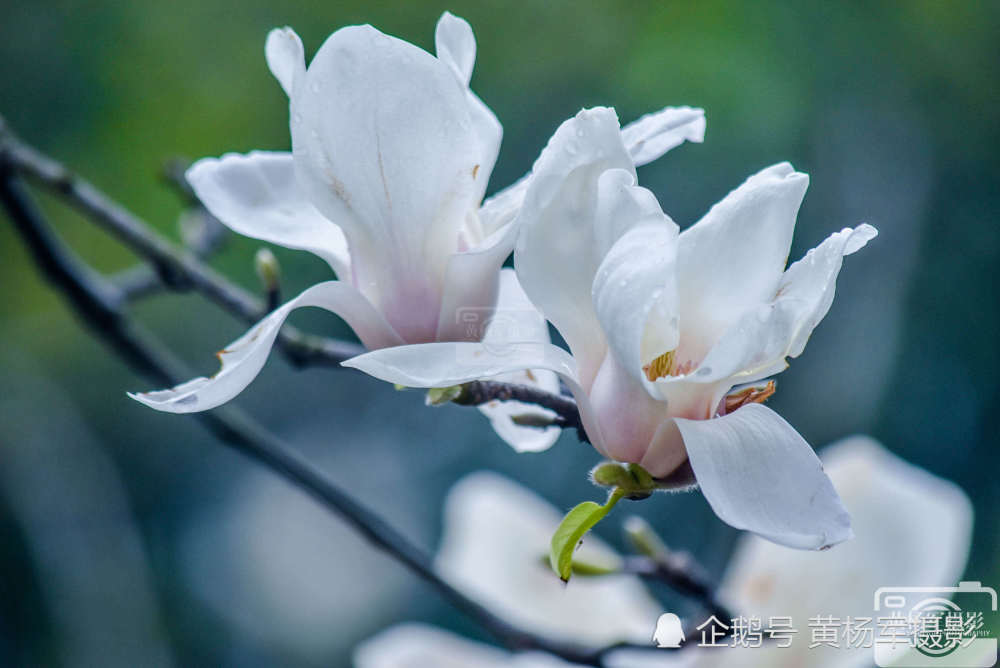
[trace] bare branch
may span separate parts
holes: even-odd
[[[575,429],[581,441],[590,442],[583,428],[577,404],[571,397],[542,390],[528,385],[481,380],[463,384],[459,396],[452,400],[455,404],[466,405],[480,405],[495,401],[506,401],[511,400],[537,405],[552,411],[557,415],[557,419],[551,423],[556,426]]]
[[[210,431],[234,449],[288,480],[339,516],[376,547],[392,556],[431,585],[455,606],[479,623],[511,650],[537,650],[551,653],[576,664],[600,666],[608,648],[592,650],[553,640],[510,624],[442,579],[434,570],[429,555],[412,543],[379,516],[328,480],[314,467],[237,407],[231,405],[195,415]],[[153,382],[170,385],[191,375],[158,347],[158,343],[132,324],[123,308],[124,301],[120,289],[72,255],[55,236],[11,170],[0,167],[0,200],[46,278],[61,292],[86,326],[135,370]],[[615,645],[614,649],[627,648],[649,650],[647,646]]]
[[[61,292],[85,325],[134,369],[158,385],[172,385],[190,375],[144,331],[132,323],[124,308],[130,300],[154,292],[151,276],[172,290],[194,289],[243,320],[255,321],[263,312],[259,300],[203,264],[194,254],[180,250],[154,233],[148,225],[53,160],[14,138],[0,117],[0,200],[46,278]],[[277,438],[233,405],[194,415],[224,442],[300,487],[338,515],[380,549],[390,554],[432,585],[462,611],[478,621],[508,648],[541,650],[578,664],[599,666],[614,650],[651,650],[645,645],[618,644],[595,650],[564,644],[511,625],[443,580],[432,570],[430,557],[377,516],[327,480]],[[151,262],[156,271],[139,266],[110,280],[91,269],[58,240],[17,178],[22,173],[58,194]],[[557,414],[553,424],[574,429],[586,440],[576,403],[569,397],[523,385],[486,381],[467,382],[455,402],[464,405],[477,405],[496,400],[513,400],[539,405]],[[729,612],[715,601],[710,584],[692,564],[635,557],[625,562],[632,573],[668,583],[683,594],[699,599],[716,616],[726,620]],[[293,359],[301,364],[335,364],[362,351],[357,345],[302,334],[286,325],[279,342]]]
[[[124,271],[116,277],[121,299],[133,301],[155,294],[163,287],[178,291],[196,290],[225,310],[249,323],[255,322],[267,312],[267,305],[202,262],[196,254],[178,248],[158,235],[150,226],[59,163],[20,140],[0,116],[0,165],[30,178],[63,198],[151,263]],[[457,403],[465,405],[477,405],[496,400],[513,399],[542,406],[554,411],[558,417],[552,425],[575,429],[582,441],[588,442],[574,399],[561,394],[544,392],[527,386],[489,381],[477,381],[466,385]],[[341,362],[364,352],[360,345],[302,333],[287,323],[280,331],[277,344],[290,360],[298,366],[316,365],[338,367]],[[183,176],[182,162],[172,161],[165,169],[166,177],[189,201],[196,202],[196,196]]]
[[[173,290],[194,289],[227,311],[249,323],[255,323],[266,312],[264,303],[202,262],[192,253],[178,248],[155,233],[148,225],[102,193],[87,181],[73,174],[60,164],[17,139],[0,119],[0,167],[6,166],[55,192],[151,263],[163,282]],[[365,351],[360,345],[302,333],[287,324],[279,333],[278,344],[294,363],[334,366]]]

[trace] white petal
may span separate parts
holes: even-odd
[[[683,437],[692,468],[706,498],[720,519],[737,528],[751,531],[779,544],[800,549],[823,549],[851,538],[850,519],[811,447],[790,425],[770,409],[759,404],[749,404],[724,417],[698,421],[679,418],[675,421]]]
[[[356,668],[412,668],[418,666],[441,668],[499,668],[509,665],[511,658],[510,654],[498,648],[468,640],[458,635],[423,624],[407,623],[394,626],[361,643],[354,651],[353,664]]]
[[[491,196],[484,201],[479,213],[483,227],[487,234],[492,232],[512,223],[518,216],[532,176],[530,172],[513,184]]]
[[[645,386],[624,370],[614,354],[607,354],[601,365],[589,393],[590,403],[600,425],[604,446],[602,451],[607,456],[618,461],[629,462],[640,462],[660,427],[669,417],[666,403],[650,395]],[[681,464],[687,458],[681,442],[675,450],[678,458],[673,465]],[[650,472],[659,477],[670,472],[673,468],[663,471]]]
[[[469,90],[467,94],[468,109],[473,129],[479,141],[479,160],[474,171],[475,190],[471,200],[478,204],[483,199],[499,153],[502,139],[502,126],[493,112],[476,94]],[[491,228],[491,232],[497,228]]]
[[[476,53],[476,43],[472,30],[467,21],[446,11],[438,21],[435,33],[435,46],[437,57],[449,65],[462,85],[468,88],[474,66]],[[478,185],[476,201],[482,200],[499,151],[502,134],[502,127],[494,114],[472,91],[467,90],[467,100],[473,125],[479,138],[481,152],[479,166],[475,179]]]
[[[771,299],[775,293],[786,262],[798,209],[808,184],[808,176],[795,172],[789,163],[780,163],[756,174],[714,206],[699,222],[682,232],[679,240],[678,275],[682,340],[678,356],[680,362],[699,361],[722,333],[746,311]]]
[[[543,557],[548,554],[551,536],[563,513],[528,490],[496,474],[481,472],[464,477],[450,492],[445,505],[445,527],[435,566],[436,571],[502,617],[515,624],[555,639],[591,647],[597,647],[621,641],[649,643],[656,620],[662,611],[637,578],[630,576],[606,576],[598,578],[575,578],[565,587],[551,572]],[[586,536],[577,556],[581,561],[612,565],[620,558],[594,534]]]
[[[512,269],[503,269],[500,275],[500,285],[496,308],[486,325],[482,340],[485,345],[502,347],[511,341],[528,340],[546,344],[550,343],[547,324],[544,319],[527,298]],[[498,400],[479,406],[479,410],[489,418],[494,429],[499,436],[518,452],[536,452],[545,450],[555,443],[562,430],[558,427],[539,428],[520,426],[514,422],[513,417],[532,417],[542,420],[550,419],[556,416],[553,412],[535,405],[514,401],[502,401]],[[528,369],[496,376],[494,380],[532,386],[553,393],[560,392],[558,376],[554,372],[543,369]]]
[[[552,344],[529,341],[507,341],[501,345],[465,342],[420,344],[392,347],[372,351],[343,362],[344,366],[355,368],[384,381],[409,387],[447,387],[467,382],[525,370],[548,370],[557,373],[576,398],[583,424],[592,444],[599,452],[604,453],[604,440],[588,397],[578,379],[575,360],[564,350]]]
[[[438,58],[449,65],[463,84],[468,85],[470,81],[476,57],[476,44],[473,32],[467,21],[450,13],[446,10],[440,18],[436,26],[435,35],[435,47]]]
[[[358,291],[348,284],[340,281],[329,281],[311,287],[270,314],[246,333],[217,354],[221,364],[220,370],[210,378],[204,377],[194,379],[170,389],[144,393],[133,393],[128,396],[154,409],[174,413],[188,413],[208,410],[231,400],[253,381],[264,365],[282,324],[293,309],[308,306],[320,307],[339,315],[348,323],[366,346],[371,347],[398,345],[403,343],[382,317]]]
[[[622,138],[636,166],[648,164],[685,141],[700,143],[704,140],[705,126],[704,110],[698,108],[682,107],[668,107],[658,111],[647,114],[622,128]]]
[[[617,117],[612,109],[597,108],[583,111],[561,125],[535,164],[532,179],[516,224],[520,226],[515,253],[515,264],[519,278],[527,294],[565,339],[578,362],[584,387],[588,388],[604,356],[605,344],[591,299],[592,284],[603,255],[598,245],[597,227],[613,221],[598,220],[598,180],[607,169],[623,169],[634,176],[634,169],[621,141]]]
[[[639,384],[647,383],[642,367],[662,354],[675,349],[679,339],[675,273],[677,227],[665,217],[658,223],[647,223],[634,228],[621,237],[604,259],[593,283],[593,301],[611,350],[623,368]]]
[[[320,214],[298,187],[291,153],[255,151],[245,155],[232,153],[224,155],[221,159],[207,158],[198,161],[186,172],[186,178],[201,201],[212,214],[238,234],[294,249],[310,251],[326,260],[342,280],[350,280],[350,260],[346,239],[339,227]]]
[[[775,374],[787,367],[786,357],[800,355],[812,331],[829,309],[833,299],[836,279],[844,256],[862,248],[878,232],[868,224],[854,229],[847,228],[831,236],[785,272],[778,287],[775,301],[752,308],[724,332],[692,374],[682,378],[665,378],[657,384],[662,389],[671,384],[714,384],[730,378],[730,384],[749,382]]]
[[[511,226],[487,239],[481,247],[452,255],[448,262],[438,323],[436,341],[479,341],[484,333],[484,327],[496,304],[501,286],[500,279],[501,267],[512,250],[516,237],[516,229]]]
[[[647,164],[684,141],[702,142],[705,127],[703,110],[686,107],[668,107],[660,111],[648,114],[622,128],[622,140],[635,166]],[[513,184],[493,195],[485,201],[480,212],[484,227],[489,232],[511,222],[516,218],[524,199],[531,177],[530,172]]]
[[[826,469],[853,519],[854,539],[826,552],[791,551],[750,535],[743,537],[732,558],[719,592],[723,599],[748,616],[790,615],[797,620],[824,614],[836,617],[874,617],[873,599],[876,589],[886,586],[952,586],[961,578],[969,551],[973,516],[971,504],[960,488],[894,456],[870,438],[857,435],[826,448],[820,453]],[[755,655],[756,662],[744,661],[725,665],[773,667],[781,660],[787,664],[842,668],[871,666],[872,649],[809,648],[797,642],[787,649],[765,647],[737,654]]]
[[[292,136],[297,174],[318,210],[342,227],[349,243],[359,276],[358,283],[367,294],[378,294],[378,306],[406,341],[429,341],[434,339],[447,260],[457,249],[458,230],[477,203],[477,167],[482,161],[480,141],[470,118],[466,92],[448,65],[415,46],[383,34],[368,25],[339,29],[324,43],[307,70],[303,84],[296,87],[292,105]],[[368,280],[377,284],[377,290],[367,287]]]
[[[782,277],[778,291],[778,301],[786,301],[795,304],[799,311],[799,317],[794,338],[790,341],[787,354],[795,358],[802,352],[811,333],[829,310],[834,297],[836,279],[841,268],[843,257],[859,250],[877,235],[877,230],[869,225],[863,224],[853,229],[847,228],[830,236],[818,247],[809,251],[805,257],[791,265]]]
[[[297,34],[289,27],[273,29],[268,35],[265,46],[265,56],[269,68],[288,96],[292,97],[295,81],[301,79],[305,72],[304,51],[302,43]]]

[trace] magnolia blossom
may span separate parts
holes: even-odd
[[[785,162],[763,170],[738,187],[683,233],[662,211],[653,193],[635,185],[636,173],[612,109],[585,110],[561,126],[535,164],[518,220],[515,267],[526,294],[566,340],[572,355],[545,341],[512,338],[507,349],[470,343],[442,343],[394,348],[363,355],[346,363],[385,380],[411,386],[445,386],[524,368],[557,371],[576,397],[587,434],[597,450],[615,460],[639,463],[656,477],[690,484],[691,469],[712,507],[724,521],[796,548],[824,548],[850,537],[849,519],[808,443],[779,416],[759,403],[774,391],[774,384],[759,382],[787,367],[786,358],[800,355],[811,332],[830,308],[843,256],[855,252],[877,233],[868,224],[836,233],[785,270],[796,215],[809,179]]]
[[[436,25],[436,56],[366,25],[341,28],[326,40],[307,69],[301,39],[289,28],[272,30],[266,41],[266,63],[290,99],[292,152],[258,151],[200,160],[186,176],[203,204],[226,225],[242,235],[318,255],[328,263],[339,279],[315,285],[278,309],[218,354],[223,368],[211,378],[200,378],[168,390],[132,395],[157,410],[181,413],[210,409],[235,397],[261,371],[282,323],[295,307],[323,307],[344,319],[368,349],[436,341],[480,340],[498,297],[500,267],[512,249],[515,237],[514,221],[531,179],[527,177],[480,206],[500,148],[502,127],[492,112],[469,88],[477,47],[469,23],[446,12]],[[622,133],[632,162],[643,165],[685,140],[700,141],[704,131],[703,111],[684,107],[663,109],[632,124]],[[513,429],[501,415],[494,421],[504,429]]]
[[[799,632],[789,648],[780,648],[771,642],[755,648],[711,649],[690,648],[680,653],[661,651],[611,653],[607,665],[622,668],[658,666],[773,668],[780,667],[849,668],[872,665],[872,649],[850,646],[809,648],[808,619],[817,615],[839,617],[873,617],[873,594],[881,586],[904,584],[932,586],[955,583],[963,572],[971,540],[972,507],[960,488],[900,460],[867,437],[853,437],[825,449],[822,458],[847,507],[855,513],[855,539],[831,552],[792,551],[752,536],[744,536],[732,557],[720,593],[738,614],[748,617],[790,616]],[[646,632],[640,643],[651,645],[659,611],[650,610],[646,593],[637,593],[635,581],[617,576],[610,588],[618,588],[619,597],[593,587],[594,578],[574,578],[565,588],[537,589],[538,555],[548,549],[544,536],[554,528],[555,507],[537,514],[538,498],[499,477],[479,473],[461,482],[455,495],[468,506],[450,505],[446,515],[445,538],[439,563],[450,571],[485,583],[499,578],[507,587],[473,590],[480,600],[518,624],[537,617],[548,620],[546,628],[528,627],[541,633],[564,629],[556,638],[570,638],[587,648],[606,644],[612,634],[603,629],[599,621],[623,614],[618,641]],[[535,652],[514,654],[422,624],[403,624],[386,630],[358,647],[354,655],[356,668],[407,668],[414,666],[478,668],[550,668],[571,666],[558,658]],[[485,508],[507,518],[496,526],[480,521]],[[635,597],[634,611],[622,608],[623,596]],[[500,545],[519,546],[490,551]]]

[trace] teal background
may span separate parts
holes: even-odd
[[[434,23],[445,8],[470,20],[480,45],[472,86],[504,123],[505,137],[491,192],[523,175],[558,124],[584,106],[613,105],[624,122],[665,105],[705,107],[709,126],[704,144],[683,146],[638,173],[673,218],[686,227],[754,170],[787,159],[812,178],[793,245],[793,259],[841,227],[870,221],[881,235],[845,265],[836,302],[805,353],[781,377],[772,405],[817,447],[854,432],[870,432],[896,453],[965,487],[978,512],[968,578],[999,585],[997,391],[998,133],[1000,4],[993,2],[670,2],[376,3],[364,2],[5,2],[0,3],[0,112],[25,139],[70,165],[176,241],[181,202],[158,178],[164,160],[288,146],[286,98],[263,63],[263,39],[273,26],[292,25],[311,55],[337,26],[365,22],[432,50]],[[81,328],[36,270],[8,224],[0,227],[0,665],[340,665],[356,642],[392,622],[419,618],[478,634],[431,591],[284,485],[221,446],[191,420],[154,413],[125,398],[125,390],[149,388]],[[403,393],[349,371],[292,369],[277,356],[238,401],[424,546],[436,545],[443,494],[465,472],[487,467],[518,478],[564,508],[597,494],[584,477],[598,457],[568,434],[545,454],[516,456],[468,408],[425,409],[419,392]],[[170,295],[141,304],[135,315],[202,374],[214,370],[213,352],[242,332],[244,326],[195,297]],[[672,545],[693,551],[715,575],[722,571],[737,533],[714,518],[700,495],[659,495],[632,508],[652,521]],[[128,252],[57,202],[42,198],[60,234],[97,267],[114,272],[135,262]],[[329,275],[320,260],[279,249],[286,296]],[[256,291],[251,259],[259,243],[235,237],[212,263]],[[349,335],[334,317],[304,312],[292,321],[332,336]],[[615,521],[599,531],[616,543]]]

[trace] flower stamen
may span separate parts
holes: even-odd
[[[648,364],[643,366],[643,371],[649,381],[653,382],[660,378],[672,375],[675,359],[675,351],[671,350],[657,357]]]
[[[726,415],[749,403],[762,403],[772,396],[776,390],[776,384],[774,380],[769,380],[767,383],[748,386],[727,395],[723,401]]]

